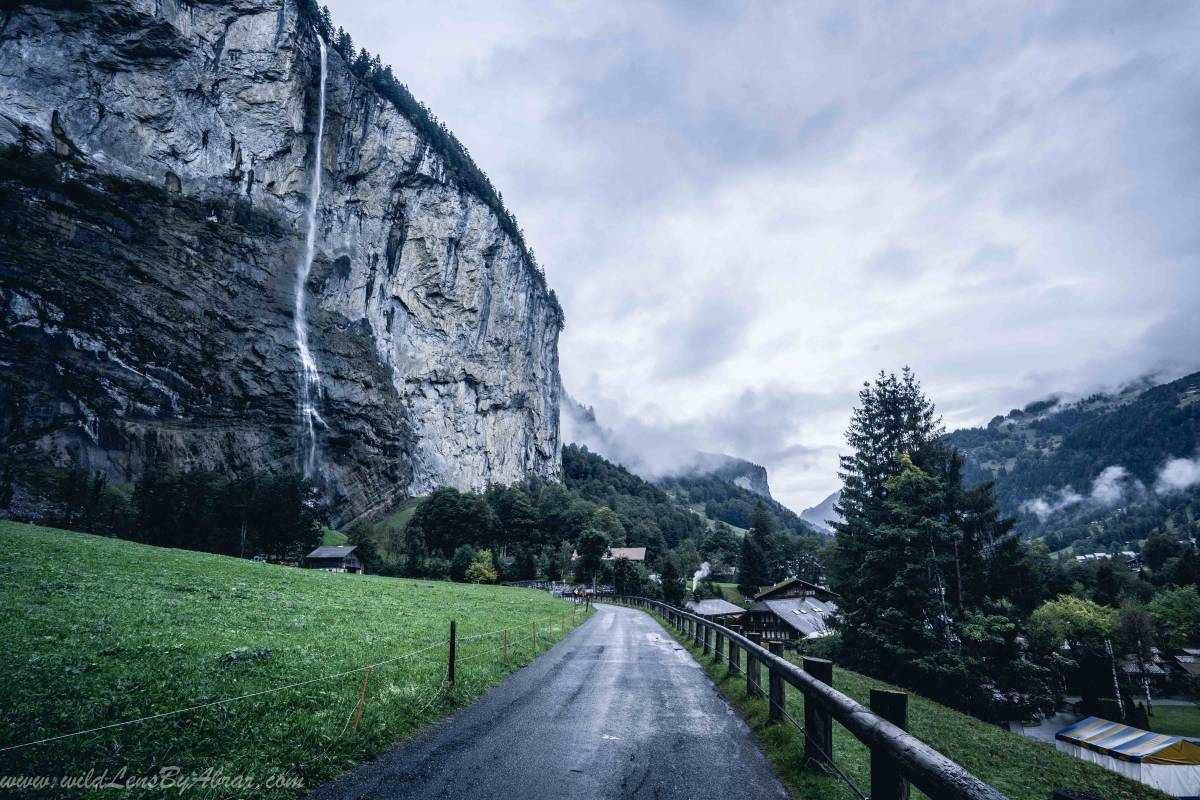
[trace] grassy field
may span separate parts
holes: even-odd
[[[127,768],[129,776],[149,776],[164,767],[178,767],[186,774],[212,768],[262,781],[280,774],[311,788],[378,753],[471,700],[534,657],[532,627],[537,625],[539,651],[572,627],[573,606],[531,590],[315,572],[0,521],[0,615],[11,623],[0,659],[0,748],[272,689],[341,672],[347,674],[241,700],[0,753],[0,775],[60,776]],[[188,797],[297,797],[301,788],[264,789],[192,791]],[[453,688],[445,685],[449,620],[458,620],[458,679]],[[373,663],[358,731],[352,723],[365,676],[360,668]],[[501,663],[504,627],[509,629],[508,664]]]
[[[1057,752],[1052,746],[1019,736],[911,693],[909,701],[909,732],[1004,793],[1011,800],[1047,800],[1055,787],[1070,787],[1112,800],[1166,800],[1167,796],[1106,770]],[[731,675],[726,664],[716,665],[664,622],[664,627],[688,648],[748,722],[785,783],[797,798],[856,798],[842,782],[822,773],[803,768],[803,737],[791,723],[770,723],[767,701],[746,698],[744,675]],[[836,722],[834,726],[834,759],[865,793],[869,793],[869,751]],[[834,687],[867,706],[870,688],[895,688],[883,682],[835,666]],[[803,721],[803,695],[789,686],[785,687],[787,713],[796,720]],[[913,798],[925,797],[914,788]]]
[[[754,600],[744,597],[740,592],[736,584],[732,583],[715,583],[714,585],[719,588],[724,599],[729,602],[744,608],[749,608],[752,604]]]
[[[1200,738],[1200,707],[1194,706],[1169,706],[1156,703],[1153,707],[1153,714],[1150,719],[1150,728],[1155,732],[1167,734]]]
[[[322,526],[322,545],[331,546],[343,545],[347,543],[348,537],[343,533],[327,526]]]

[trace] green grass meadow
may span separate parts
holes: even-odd
[[[1200,706],[1179,706],[1156,703],[1153,707],[1153,713],[1150,719],[1150,727],[1154,732],[1181,736],[1200,738]]]
[[[308,790],[368,759],[469,702],[534,657],[533,626],[539,653],[585,618],[571,604],[531,590],[310,571],[0,521],[0,613],[10,626],[0,657],[0,776],[70,776],[89,772],[149,776],[168,766],[188,774],[217,768],[226,776],[246,775],[259,782],[257,788],[199,787],[187,792],[188,797],[296,797],[306,793],[300,788],[264,789],[262,783],[275,774],[301,781]],[[19,749],[2,748],[266,690],[341,672],[348,674],[254,697]],[[457,620],[459,637],[457,681],[446,686],[449,621]],[[365,676],[360,668],[373,663],[357,732],[353,724]],[[45,796],[98,794],[57,789],[39,792]],[[503,663],[503,628],[508,628],[508,662]]]
[[[1167,796],[1117,774],[1057,752],[1053,746],[1022,737],[909,692],[909,732],[1014,800],[1049,800],[1055,787],[1072,788],[1111,800],[1166,800]],[[848,787],[838,779],[804,766],[803,735],[789,722],[770,723],[767,700],[746,697],[744,675],[731,673],[726,663],[717,664],[659,617],[658,622],[690,651],[730,701],[741,712],[794,797],[858,800]],[[835,761],[864,793],[869,794],[869,750],[835,721],[833,739]],[[834,666],[834,688],[867,706],[871,688],[898,688],[878,680]],[[785,683],[787,715],[802,723],[804,695]],[[926,797],[913,787],[913,798]]]

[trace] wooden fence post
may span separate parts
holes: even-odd
[[[360,695],[358,703],[356,707],[354,722],[354,732],[356,733],[359,728],[362,716],[365,706],[365,701],[367,686],[371,668],[367,667],[365,672],[360,691]]]
[[[910,792],[909,782],[901,774],[895,761],[879,750],[872,749],[870,757],[870,797],[874,800],[908,800]],[[902,729],[907,731],[907,693],[876,689],[870,689],[870,707],[871,711]]]
[[[701,646],[705,627],[697,620],[692,620],[693,630],[693,638],[695,646]]]
[[[704,626],[703,633],[703,653],[706,655],[710,655],[712,651],[711,643],[712,641],[712,630],[708,626]]]
[[[805,728],[805,756],[816,763],[827,762],[832,752],[832,718],[828,711],[822,708],[806,696],[804,704]],[[832,685],[832,661],[805,656],[803,660],[803,670],[816,679],[828,685]]]
[[[770,721],[779,721],[783,719],[785,707],[785,688],[782,673],[768,665],[769,701],[770,699],[769,717]],[[783,653],[783,641],[773,641],[768,644],[769,651],[775,656],[782,657]]]
[[[748,696],[752,697],[761,695],[760,667],[759,660],[755,654],[751,651],[747,649],[746,668],[746,691]],[[761,644],[762,635],[758,633],[752,633],[747,637],[756,645]]]
[[[715,633],[714,656],[714,663],[720,663],[723,657],[724,637],[723,633],[719,630]]]
[[[729,642],[729,652],[728,659],[729,669],[731,673],[735,674],[740,671],[740,650],[738,645],[732,638]]]
[[[452,686],[455,682],[456,662],[456,621],[451,619],[450,624],[449,655],[448,668],[448,681]]]

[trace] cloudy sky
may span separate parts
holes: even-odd
[[[776,497],[799,510],[837,487],[836,456],[858,385],[879,370],[912,366],[952,427],[976,423],[1054,392],[1078,393],[1117,385],[1150,372],[1172,375],[1200,366],[1200,4],[1186,2],[953,4],[812,2],[489,2],[328,0],[336,23],[383,60],[452,128],[504,194],[561,298],[568,318],[561,345],[563,383],[610,427],[656,451],[686,446],[735,454],[767,465]]]

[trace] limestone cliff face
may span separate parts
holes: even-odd
[[[0,385],[13,440],[126,480],[156,458],[183,466],[290,468],[299,460],[298,353],[292,330],[293,292],[313,160],[318,157],[323,180],[317,207],[316,255],[306,289],[310,343],[320,371],[324,428],[318,432],[324,472],[354,516],[444,483],[467,488],[559,472],[557,340],[561,314],[530,262],[487,204],[456,182],[442,157],[405,117],[350,72],[339,54],[329,50],[323,145],[315,152],[321,61],[316,30],[292,0],[103,0],[88,3],[26,2],[0,16],[0,144],[5,145],[0,224]]]

